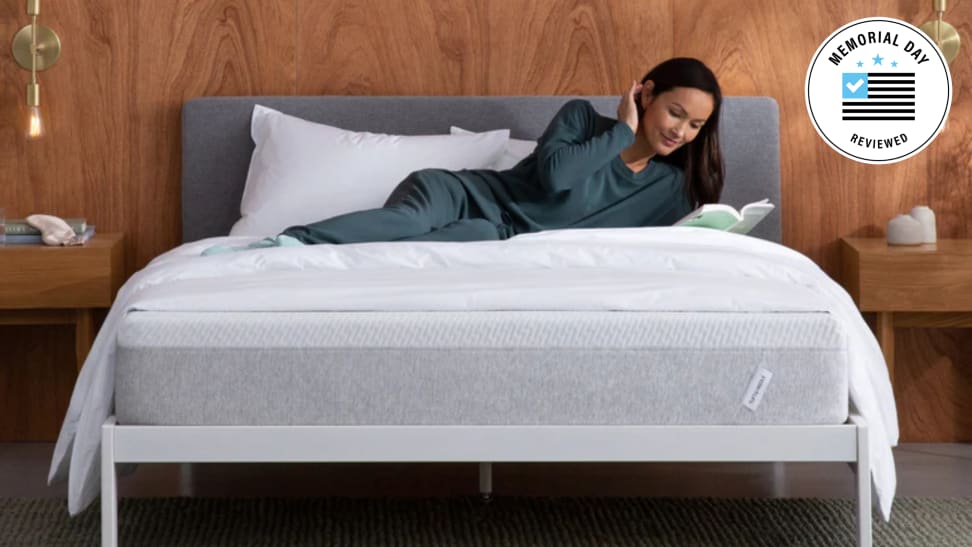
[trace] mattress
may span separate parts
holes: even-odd
[[[847,340],[834,319],[826,312],[733,313],[721,312],[561,312],[497,311],[455,312],[184,312],[132,311],[124,318],[117,341],[115,409],[119,425],[459,425],[841,424],[848,417],[848,373]]]

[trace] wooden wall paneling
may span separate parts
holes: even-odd
[[[298,94],[417,94],[446,95],[619,94],[626,81],[640,77],[654,63],[671,55],[671,0],[601,2],[596,0],[510,2],[498,0],[481,0],[458,3],[451,0],[422,0],[409,9],[389,9],[390,2],[299,0]]]
[[[895,390],[902,441],[918,442],[972,441],[972,421],[969,411],[972,400],[972,361],[969,350],[972,345],[972,331],[965,329],[899,329],[896,339],[896,367]],[[909,168],[908,175],[914,177],[913,181],[904,180],[905,184],[921,185],[925,190],[924,194],[899,194],[898,209],[887,213],[888,217],[898,212],[905,212],[915,204],[929,204],[936,212],[938,233],[941,238],[970,237],[970,221],[967,212],[972,204],[972,140],[968,133],[972,108],[969,78],[972,74],[972,63],[968,55],[960,54],[950,66],[953,82],[953,101],[948,123],[944,132],[918,156],[896,165]],[[958,27],[963,36],[969,36],[972,6],[968,1],[950,2],[946,19]],[[898,17],[916,24],[935,19],[929,5],[921,4],[907,6],[912,10]],[[880,224],[867,235],[882,236],[884,226]],[[880,192],[880,184],[876,183],[873,191]]]
[[[33,212],[48,212],[65,216],[74,216],[81,210],[85,192],[81,161],[86,152],[98,150],[99,154],[91,155],[84,159],[94,164],[104,164],[100,153],[105,147],[95,139],[85,141],[78,136],[80,122],[97,121],[83,118],[91,110],[81,111],[90,97],[84,92],[87,77],[97,78],[98,67],[86,56],[88,41],[73,42],[68,39],[89,25],[88,18],[94,12],[101,17],[100,26],[111,26],[121,14],[119,9],[76,3],[70,3],[53,10],[44,10],[40,22],[53,28],[61,36],[63,48],[59,62],[49,70],[39,73],[41,110],[48,130],[47,138],[29,143],[24,137],[25,113],[25,87],[31,74],[15,64],[9,46],[1,48],[5,80],[4,91],[9,106],[4,109],[3,174],[5,182],[2,196],[12,195],[14,199],[7,206],[9,216],[22,217]],[[17,29],[29,22],[24,10],[25,2],[5,0],[4,9],[9,15],[1,23],[5,36],[12,37]]]
[[[60,33],[65,48],[58,66],[40,74],[42,108],[51,129],[46,140],[30,144],[23,139],[24,91],[29,74],[14,64],[9,48],[0,48],[0,181],[0,204],[11,217],[42,211],[68,216],[85,215],[103,231],[127,232],[128,273],[179,242],[180,107],[187,98],[210,95],[265,94],[559,94],[618,93],[657,62],[677,54],[700,57],[717,72],[727,95],[753,94],[777,97],[781,111],[784,242],[813,258],[833,276],[837,271],[837,238],[844,235],[881,235],[888,219],[918,203],[929,203],[937,212],[941,237],[970,237],[972,143],[969,136],[970,54],[965,47],[952,66],[955,94],[947,131],[920,156],[892,166],[868,166],[845,159],[820,141],[805,112],[803,89],[806,68],[818,44],[838,26],[863,16],[888,15],[918,24],[933,17],[927,3],[892,0],[796,3],[761,0],[710,2],[703,0],[524,0],[516,3],[499,0],[424,0],[410,4],[388,0],[173,0],[91,1],[45,3],[40,20]],[[914,413],[902,414],[902,439],[972,439],[968,415],[969,330],[908,329],[898,339],[898,407]],[[1,438],[52,438],[62,418],[73,378],[71,329],[42,327],[0,328]],[[23,0],[0,0],[0,32],[9,37],[27,22]],[[971,34],[972,0],[952,0],[947,17],[966,38]]]
[[[897,338],[899,380],[895,382],[902,438],[919,442],[972,441],[972,329],[902,329]],[[929,205],[935,210],[939,238],[972,238],[972,123],[972,58],[969,50],[963,48],[950,66],[953,84],[953,97],[950,114],[945,129],[923,153],[928,159],[923,177],[927,181]],[[952,0],[944,20],[954,24],[966,42],[972,34],[972,3],[968,0]],[[921,13],[911,21],[921,22],[935,19],[929,6],[922,6]]]
[[[40,22],[56,30],[62,41],[62,54],[56,66],[39,74],[41,110],[49,132],[44,139],[30,143],[24,139],[24,92],[30,73],[17,67],[8,47],[0,48],[4,84],[3,133],[0,141],[3,183],[0,187],[0,201],[12,195],[12,203],[5,204],[9,217],[22,217],[37,211],[65,216],[85,216],[102,231],[123,228],[125,211],[129,210],[125,191],[131,166],[126,129],[130,124],[125,96],[132,77],[126,55],[134,46],[134,32],[130,24],[132,10],[129,2],[42,2]],[[0,385],[5,394],[17,394],[4,401],[0,421],[0,440],[50,440],[55,437],[65,413],[75,377],[73,329],[53,326],[13,327],[0,327]],[[17,29],[28,22],[23,1],[3,0],[4,15],[0,26],[10,38]]]
[[[161,252],[181,242],[181,105],[193,97],[223,95],[289,95],[294,93],[296,81],[295,49],[296,1],[234,0],[186,0],[170,1],[138,0],[132,22],[138,37],[131,59],[134,79],[130,82],[127,107],[132,165],[125,182],[129,193],[126,203],[133,218],[124,228],[135,248],[129,248],[129,263],[139,267]]]
[[[26,172],[21,160],[24,154],[24,138],[25,94],[29,73],[20,68],[15,62],[10,47],[0,47],[0,102],[3,106],[0,110],[0,182],[0,206],[6,209],[7,216],[16,216],[21,214],[20,201],[29,199],[30,186],[21,180]],[[19,28],[29,21],[23,11],[24,5],[13,0],[1,0],[0,6],[0,35],[11,40]]]
[[[818,45],[840,26],[855,19],[880,14],[912,20],[912,13],[902,13],[901,3],[893,0],[848,3],[832,1],[795,3],[770,0],[749,0],[745,2],[708,2],[704,0],[684,0],[675,4],[674,24],[675,54],[699,57],[715,71],[726,95],[765,95],[775,97],[780,106],[783,239],[786,244],[806,254],[833,276],[837,274],[838,238],[845,235],[872,235],[903,207],[926,200],[927,190],[922,176],[927,156],[922,155],[891,166],[870,166],[847,159],[830,148],[816,133],[806,111],[804,88],[806,71]]]
[[[953,97],[950,114],[944,130],[924,152],[930,157],[925,174],[930,188],[929,204],[935,212],[939,237],[950,238],[972,237],[972,0],[954,0],[949,3],[945,19],[957,28],[964,42],[959,54],[950,65],[953,87]],[[934,14],[927,8],[919,20],[934,20]]]
[[[825,198],[832,207],[841,211],[841,218],[837,225],[836,236],[884,237],[888,220],[899,214],[906,213],[915,205],[928,203],[929,184],[924,174],[930,159],[927,149],[922,153],[907,160],[889,165],[869,165],[846,159],[824,146],[820,148],[848,165],[847,177],[834,182],[848,186],[838,197]],[[897,18],[917,25],[927,20],[927,16],[921,14],[931,7],[931,3],[887,0],[871,0],[870,2],[836,3],[842,8],[840,25],[863,17],[884,16]],[[822,243],[828,266],[836,257],[837,241],[828,239]],[[815,46],[837,28],[823,33]],[[815,237],[805,231],[801,237],[808,239]]]
[[[404,95],[473,94],[483,88],[485,68],[488,62],[488,49],[485,44],[487,22],[483,1],[455,2],[435,0],[418,0],[407,4],[390,0],[375,1],[361,0],[297,0],[300,16],[297,29],[298,95],[336,94],[341,95]]]
[[[131,123],[126,115],[132,74],[127,54],[136,36],[130,24],[132,12],[128,3],[90,2],[42,3],[39,21],[52,27],[61,37],[63,54],[56,65],[38,76],[41,86],[41,109],[50,125],[49,133],[44,139],[27,144],[24,160],[28,167],[27,178],[31,186],[37,188],[38,198],[22,213],[47,212],[65,217],[85,217],[101,231],[109,231],[125,225],[127,179],[131,164],[127,130]],[[35,161],[39,153],[44,161]]]
[[[958,83],[948,129],[924,153],[898,164],[875,166],[856,163],[831,150],[817,135],[806,113],[803,88],[806,70],[818,45],[841,25],[856,19],[880,14],[895,17],[918,24],[931,18],[929,7],[921,3],[903,3],[886,0],[859,2],[780,3],[769,0],[753,0],[742,3],[709,3],[702,0],[686,0],[675,5],[675,55],[695,55],[710,64],[720,78],[725,93],[775,96],[781,107],[782,210],[785,243],[811,257],[833,276],[838,272],[837,240],[843,235],[882,236],[887,220],[917,204],[928,203],[939,213],[939,230],[945,236],[968,237],[969,177],[972,154],[966,122],[970,107],[961,97],[968,94],[969,57],[959,57],[952,66],[954,80]],[[968,377],[957,372],[969,370],[968,350],[953,340],[968,340],[969,331],[956,330],[906,329],[907,335],[898,338],[895,386],[903,441],[971,439],[972,426],[963,413],[972,398]],[[949,17],[968,33],[970,2],[953,2]]]
[[[127,272],[131,272],[180,241],[180,115],[182,102],[197,95],[292,94],[295,89],[296,1],[268,2],[261,0],[203,0],[110,2],[101,0],[84,2],[50,2],[42,4],[41,22],[57,30],[62,40],[62,55],[57,65],[40,75],[42,108],[51,126],[46,139],[28,144],[22,137],[23,122],[12,106],[2,109],[3,126],[0,130],[0,166],[4,182],[0,187],[0,202],[12,217],[42,211],[65,216],[85,216],[102,231],[125,231]],[[0,418],[0,439],[53,439],[63,417],[73,379],[73,339],[69,329],[3,327],[0,333],[0,373],[4,392],[18,394]],[[22,104],[28,74],[15,66],[8,48],[0,48],[4,79],[3,92],[4,105]],[[10,37],[26,20],[22,0],[2,0],[0,27]],[[55,396],[61,406],[51,412],[21,403]],[[56,387],[68,383],[67,395]]]
[[[617,72],[607,83],[615,86],[589,93],[616,94],[620,95],[627,90],[629,80],[639,80],[652,68],[659,63],[674,56],[674,5],[677,0],[665,0],[635,1],[629,0],[622,2],[606,2],[612,7],[613,19],[616,27],[613,33],[618,35],[616,44],[615,61]]]
[[[0,424],[0,442],[17,441],[49,441],[55,439],[65,415],[76,375],[73,369],[74,349],[71,327],[58,325],[43,328],[20,326],[4,326],[0,340]]]
[[[541,94],[562,95],[611,94],[622,95],[632,80],[639,79],[654,65],[672,55],[671,26],[672,0],[619,0],[611,2],[592,0],[557,1],[553,0],[516,3],[494,0],[489,3],[491,60],[488,85],[484,94],[496,95]]]
[[[915,329],[909,328],[896,331],[896,361],[895,388],[901,437],[904,442],[972,442],[972,357],[972,340],[967,329]]]

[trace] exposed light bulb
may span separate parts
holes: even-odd
[[[27,138],[32,140],[39,139],[45,136],[46,132],[45,123],[44,125],[40,110],[38,106],[30,106],[28,109],[28,117],[27,130],[26,134]]]

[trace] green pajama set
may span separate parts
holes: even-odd
[[[382,208],[349,213],[304,226],[290,227],[282,233],[306,244],[387,241],[465,241],[505,239],[521,233],[568,228],[626,227],[671,225],[693,209],[684,190],[684,178],[680,169],[662,162],[650,161],[645,169],[635,174],[618,155],[634,142],[635,135],[627,124],[599,115],[588,101],[575,99],[563,106],[542,135],[534,152],[507,171],[429,169],[414,172],[398,185]]]

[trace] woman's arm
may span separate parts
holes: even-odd
[[[546,190],[554,193],[569,190],[609,162],[634,142],[634,132],[626,123],[618,122],[610,129],[599,135],[591,137],[594,131],[597,114],[588,101],[576,99],[566,103],[559,111],[538,141],[537,152],[537,166],[540,183]]]

